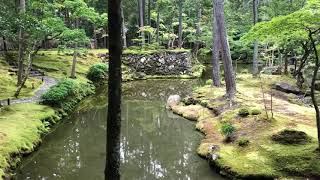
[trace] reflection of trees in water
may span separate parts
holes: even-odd
[[[195,145],[192,143],[198,141],[200,137],[191,135],[192,133],[192,124],[186,125],[180,122],[176,119],[169,118],[166,111],[162,105],[162,102],[152,102],[126,101],[123,110],[123,115],[124,121],[122,139],[121,147],[123,168],[124,173],[123,176],[124,179],[150,179],[178,179],[177,177],[184,179],[188,179],[192,171],[196,175],[195,168],[189,166],[192,160],[191,155],[195,150]]]

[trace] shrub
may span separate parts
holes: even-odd
[[[210,79],[206,81],[206,85],[212,85],[213,84],[213,80],[211,79]]]
[[[281,144],[305,144],[311,140],[311,139],[305,132],[293,130],[286,129],[284,130],[279,132],[279,133],[272,135],[271,139]]]
[[[243,137],[242,137],[238,140],[238,144],[241,148],[242,147],[248,146],[250,142],[247,138]]]
[[[87,84],[79,83],[74,80],[70,79],[65,79],[61,81],[56,85],[50,88],[48,92],[47,92],[41,97],[42,101],[42,103],[48,105],[59,108],[62,108],[64,111],[69,112],[75,107],[77,103],[87,96],[94,93],[94,87],[91,85]]]
[[[248,108],[241,108],[238,113],[238,115],[242,117],[246,117],[250,114]]]
[[[106,81],[106,80],[108,76],[108,67],[107,65],[103,63],[98,63],[100,64],[95,64],[92,66],[90,68],[87,74],[87,78],[92,81],[92,82],[96,84],[100,84]]]
[[[221,130],[222,134],[227,137],[229,137],[233,135],[235,133],[236,129],[233,125],[229,123],[226,123],[222,125]]]
[[[260,115],[262,113],[260,109],[252,109],[251,111],[251,115]]]

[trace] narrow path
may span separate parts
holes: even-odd
[[[46,92],[50,89],[49,88],[57,84],[58,82],[55,78],[49,77],[48,76],[44,76],[43,79],[44,82],[43,83],[37,91],[36,91],[34,96],[28,98],[14,99],[13,99],[9,102],[12,104],[22,104],[29,103],[40,102],[41,96]],[[7,100],[0,100],[0,103],[3,105],[7,105]],[[36,77],[39,78],[43,78],[41,77]]]

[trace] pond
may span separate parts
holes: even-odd
[[[204,135],[195,130],[194,123],[173,114],[165,109],[165,104],[166,100],[170,94],[178,94],[182,95],[190,93],[193,87],[200,82],[197,80],[148,80],[127,83],[124,87],[124,93],[122,109],[121,161],[121,171],[122,175],[121,179],[127,180],[146,179],[144,180],[160,179],[185,180],[198,179],[205,180],[214,179],[216,180],[223,179],[211,169],[206,160],[202,159],[196,154],[196,149]],[[106,91],[103,90],[95,96],[84,101],[69,120],[61,124],[50,134],[45,139],[39,150],[35,152],[24,160],[17,172],[16,179],[56,179],[97,180],[104,179],[105,154],[107,107]]]

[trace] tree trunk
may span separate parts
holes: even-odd
[[[258,53],[259,55],[258,48],[259,48],[258,44],[259,44],[258,40],[255,40],[254,45],[253,62],[253,76],[256,77],[257,77],[258,73],[259,73],[258,66]],[[259,0],[253,0],[253,21],[254,25],[258,23],[258,17],[259,13],[258,12]]]
[[[23,61],[24,55],[24,49],[25,51],[24,42],[25,44],[24,36],[24,32],[23,28],[20,27],[19,34],[19,46],[18,63],[18,71],[17,84],[18,86],[22,83],[24,67],[24,59]],[[23,14],[26,12],[26,1],[24,0],[20,0],[20,13]]]
[[[182,11],[183,13],[182,8],[183,4],[182,0],[179,0],[179,27],[178,38],[179,36],[178,41],[178,47],[181,48],[182,48],[182,34],[183,36],[182,29],[183,29],[182,24]]]
[[[143,0],[139,0],[139,9],[140,25],[140,30],[142,30],[140,34],[142,42],[141,43],[142,46],[146,45],[145,44],[145,34],[143,29],[144,27],[144,15],[143,8],[144,10],[143,5]]]
[[[7,48],[7,45],[5,37],[4,36],[2,37],[3,41],[3,49],[6,54],[8,50]]]
[[[105,180],[120,180],[120,143],[121,121],[121,81],[122,77],[121,72],[121,58],[122,52],[121,35],[121,31],[118,30],[121,29],[121,11],[120,13],[121,0],[108,0],[108,4],[109,38],[109,53],[110,57],[109,64],[108,103],[107,133],[107,154],[105,174]]]
[[[29,74],[32,68],[33,58],[33,56],[31,52],[30,52],[28,56],[28,58],[29,64],[24,76],[21,81],[21,82],[18,87],[14,95],[15,98],[16,96],[16,99],[19,95],[22,89],[26,82],[29,77]]]
[[[97,49],[98,45],[97,46],[98,39],[97,41],[96,27],[94,24],[93,29],[93,33],[94,45],[94,49]]]
[[[123,48],[127,48],[127,44],[126,33],[125,21],[123,8],[123,4],[121,4],[121,11],[122,25],[122,34],[123,44]]]
[[[159,9],[158,7],[157,18],[157,24],[156,35],[156,39],[157,43],[161,44],[160,43],[159,41],[160,31],[160,14]]]
[[[196,58],[197,56],[197,54],[200,47],[200,43],[201,43],[199,40],[199,38],[201,34],[201,28],[200,24],[202,13],[202,8],[201,4],[199,4],[198,9],[197,19],[196,28],[196,33],[197,39],[195,43],[194,52]]]
[[[152,1],[151,3],[152,0],[148,0],[148,26],[152,27],[151,26],[151,5]],[[148,34],[148,42],[150,45],[151,41],[151,36],[152,35]]]
[[[236,85],[234,75],[234,71],[233,69],[231,55],[228,41],[227,37],[227,33],[225,24],[224,13],[224,0],[215,0],[215,15],[218,33],[220,33],[218,35],[220,40],[221,50],[221,55],[223,60],[226,88],[226,96],[232,101],[233,101],[236,91]]]
[[[74,51],[73,58],[72,68],[70,78],[71,78],[75,79],[76,77],[76,66],[78,53],[75,49]]]
[[[217,87],[219,87],[221,86],[220,75],[220,65],[219,61],[221,45],[220,40],[218,29],[218,27],[216,17],[215,2],[213,2],[213,30],[214,28],[213,35],[213,45],[212,54],[213,54],[212,58],[213,74],[212,79],[213,77],[213,85]]]
[[[315,39],[314,41],[312,33],[310,30],[309,34],[309,38],[312,44],[313,49],[315,54],[315,65],[316,63],[314,70],[311,86],[311,96],[313,104],[315,109],[316,115],[317,128],[318,138],[318,151],[320,148],[320,113],[317,101],[315,95],[315,84],[317,77],[318,72],[320,67],[319,57],[315,42]]]
[[[288,72],[288,52],[285,52],[284,57],[284,74],[286,75],[290,74]]]

